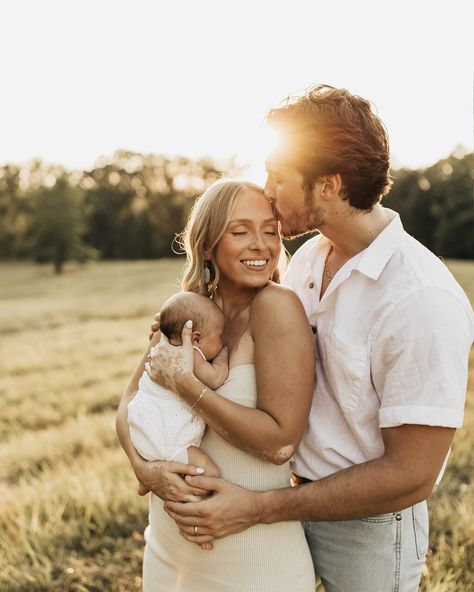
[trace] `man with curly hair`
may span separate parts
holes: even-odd
[[[295,487],[263,492],[248,491],[224,481],[199,476],[185,478],[189,484],[214,492],[209,500],[187,504],[168,502],[166,507],[188,540],[201,543],[232,534],[258,523],[303,520],[316,571],[328,592],[417,591],[428,546],[428,517],[426,500],[443,471],[455,430],[462,425],[466,389],[468,356],[474,333],[473,312],[467,297],[441,260],[405,232],[398,214],[380,204],[390,187],[388,135],[369,102],[343,89],[321,85],[269,112],[268,121],[286,140],[267,160],[266,197],[271,201],[285,238],[319,230],[319,234],[306,242],[294,255],[283,281],[299,295],[316,338],[317,370],[312,408],[306,432],[293,461]]]

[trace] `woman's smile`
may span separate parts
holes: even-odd
[[[269,261],[269,259],[259,258],[261,259],[245,259],[241,260],[241,262],[244,266],[245,268],[250,270],[253,271],[265,271],[266,268]]]

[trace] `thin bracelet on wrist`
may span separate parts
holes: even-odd
[[[204,386],[196,400],[191,406],[191,408],[194,408],[201,400],[208,390],[208,386]]]

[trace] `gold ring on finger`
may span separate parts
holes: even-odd
[[[197,535],[198,533],[198,526],[195,525],[194,528],[194,535]]]

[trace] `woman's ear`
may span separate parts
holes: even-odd
[[[192,344],[195,345],[199,345],[200,341],[201,343],[202,336],[201,332],[197,331],[193,331],[191,338]]]

